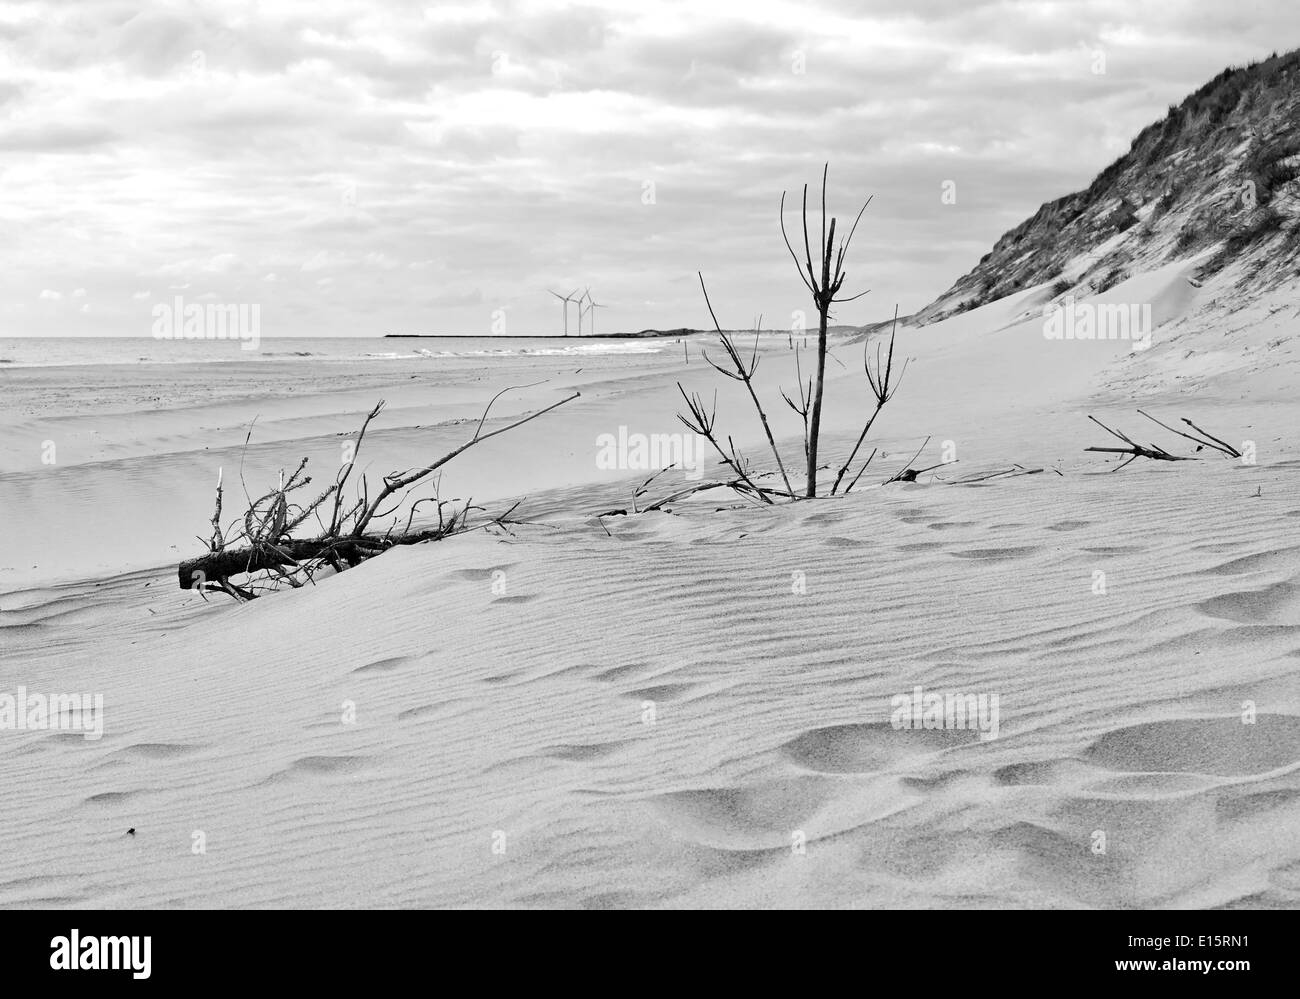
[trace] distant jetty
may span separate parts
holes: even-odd
[[[395,333],[385,334],[384,338],[430,338],[443,339],[466,338],[480,339],[491,336],[498,336],[503,339],[543,339],[547,340],[562,339],[576,340],[581,339],[633,339],[678,337],[707,332],[702,330],[681,328],[670,330],[658,330],[650,329],[633,332],[608,333],[565,336],[561,334],[526,334],[515,336],[508,336],[497,334],[417,334]]]
[[[508,336],[497,334],[418,334],[396,333],[385,334],[383,338],[424,339],[482,339],[495,337],[502,339],[576,340],[597,339],[633,339],[678,338],[703,334],[716,335],[716,331],[688,328],[677,328],[668,330],[648,329],[632,332],[573,335],[567,337],[561,334],[525,334]],[[833,334],[853,333],[860,332],[864,327],[834,326],[828,329]],[[765,336],[788,336],[791,331],[783,329],[765,329],[757,332]],[[728,330],[724,332],[737,335],[754,334],[751,330]],[[797,336],[807,336],[807,330],[798,332]],[[874,325],[889,326],[888,322]]]

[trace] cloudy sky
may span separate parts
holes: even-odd
[[[545,290],[591,286],[599,331],[709,324],[694,276],[702,268],[724,325],[788,325],[792,309],[808,308],[777,229],[779,193],[816,180],[831,161],[830,211],[851,216],[868,193],[875,195],[855,241],[846,288],[873,292],[840,312],[840,321],[860,323],[921,307],[977,262],[996,237],[1050,199],[1083,186],[1149,122],[1221,69],[1300,44],[1296,0],[1036,0],[876,0],[576,3],[544,1],[431,2],[45,0],[0,4],[0,334],[149,335],[156,301],[259,304],[263,336],[403,332],[560,332],[561,308]]]

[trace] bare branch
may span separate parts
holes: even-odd
[[[864,344],[864,371],[876,400],[875,409],[867,419],[860,435],[848,457],[836,476],[830,494],[835,495],[844,476],[853,462],[875,420],[896,389],[896,385],[891,387],[892,366],[898,310],[897,304],[890,334],[888,358],[882,366],[880,358],[880,346],[877,342],[877,372],[873,374],[869,361],[868,347]]]
[[[910,466],[923,451],[930,441],[931,437],[928,435],[922,445],[909,461],[904,465],[903,469],[883,482],[882,485],[888,484],[895,481],[903,481],[906,473],[910,471]]]
[[[749,365],[745,365],[736,348],[734,343],[721,329],[708,296],[707,289],[701,272],[698,273],[700,284],[711,316],[726,351],[736,370],[736,378],[744,383],[761,421],[764,432],[785,484],[787,491],[791,491],[788,475],[773,436],[765,410],[758,398],[752,382],[753,376],[758,364],[758,333],[755,334],[755,342]]]
[[[1137,444],[1123,433],[1112,429],[1089,414],[1087,418],[1127,445],[1123,448],[1107,447],[1087,447],[1085,451],[1120,454],[1129,454],[1130,458],[1111,470],[1112,472],[1120,470],[1125,467],[1138,457],[1144,457],[1154,460],[1173,461],[1200,460],[1194,457],[1174,455],[1154,443],[1147,447]]]
[[[476,433],[472,439],[438,459],[431,464],[395,480],[385,482],[384,488],[363,514],[358,519],[352,531],[354,537],[362,534],[382,502],[394,492],[426,476],[473,446],[500,434],[518,427],[580,397],[580,393],[575,393],[545,408],[486,434]]]
[[[796,270],[801,280],[810,293],[815,293],[815,289],[804,272],[804,268],[800,263],[796,254],[789,240],[784,224],[784,208],[785,192],[783,192],[781,198],[780,218],[781,232],[787,248],[796,266]]]
[[[387,474],[382,491],[371,502],[367,478],[363,475],[360,482],[361,497],[344,512],[341,492],[357,456],[339,471],[334,483],[304,507],[289,502],[288,495],[312,482],[304,473],[308,461],[305,457],[287,478],[282,470],[278,486],[250,503],[242,521],[242,532],[233,536],[220,530],[222,483],[219,476],[217,504],[212,517],[213,533],[205,555],[182,562],[177,569],[180,588],[224,593],[238,600],[251,600],[282,585],[297,588],[314,581],[318,570],[328,567],[338,572],[395,546],[434,540],[470,529],[468,519],[471,511],[482,510],[470,501],[446,515],[443,508],[456,501],[439,500],[437,495],[416,500],[409,509],[404,529],[397,534],[398,520],[381,536],[364,533],[371,521],[392,515],[405,503],[414,484],[473,445],[526,423],[578,397],[578,393],[484,435],[481,420],[473,438],[429,466],[404,473]],[[438,527],[420,530],[413,529],[415,516],[422,504],[438,503]],[[315,512],[325,533],[312,539],[293,538],[293,530]],[[359,448],[370,423],[384,407],[382,400],[366,417],[355,445]],[[332,496],[334,501],[330,523],[326,527],[318,514],[321,505]],[[479,526],[506,526],[518,502],[509,511]],[[249,582],[236,586],[231,576],[250,575]],[[252,432],[251,426],[245,444],[245,452]]]
[[[1184,423],[1190,426],[1199,433],[1210,440],[1222,446],[1226,453],[1233,457],[1239,458],[1242,457],[1241,453],[1234,447],[1209,434],[1186,418],[1182,418]]]

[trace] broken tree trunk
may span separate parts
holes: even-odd
[[[415,544],[441,538],[445,533],[437,528],[386,538],[372,536],[295,540],[273,545],[269,544],[208,553],[182,562],[178,567],[178,580],[180,589],[188,590],[207,582],[269,569],[276,569],[297,565],[307,560],[328,559],[331,555],[351,566],[394,546]]]

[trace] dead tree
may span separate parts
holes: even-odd
[[[812,293],[819,317],[816,366],[805,380],[797,347],[787,338],[795,354],[798,403],[782,388],[784,401],[802,420],[806,480],[801,491],[794,487],[752,380],[759,362],[758,353],[760,321],[755,324],[755,342],[748,358],[743,356],[732,335],[722,330],[701,273],[699,279],[707,308],[727,359],[726,366],[714,362],[703,350],[704,359],[724,377],[743,383],[756,411],[784,487],[778,490],[757,485],[754,473],[727,436],[725,449],[716,431],[716,392],[712,406],[706,406],[699,393],[688,393],[679,381],[678,387],[690,414],[679,414],[679,420],[690,430],[706,438],[732,473],[727,481],[703,484],[674,495],[674,499],[723,484],[758,502],[769,504],[781,499],[789,501],[816,497],[820,430],[827,352],[828,323],[832,305],[857,299],[867,292],[845,298],[837,297],[845,279],[844,262],[856,228],[871,199],[862,206],[847,236],[836,242],[837,219],[826,217],[826,169],[824,169],[822,192],[822,230],[820,242],[820,278],[814,265],[808,228],[806,184],[803,195],[804,261],[801,265],[784,228],[784,192],[780,204],[781,232],[805,287]],[[837,495],[882,408],[891,399],[906,368],[906,361],[896,372],[894,366],[897,308],[887,350],[877,341],[873,366],[869,342],[864,348],[864,371],[875,403],[854,446],[835,477],[830,494]],[[850,492],[875,455],[874,449],[843,491]]]
[[[839,302],[849,302],[866,295],[868,290],[844,299],[836,298],[847,275],[843,269],[845,257],[860,219],[871,201],[870,196],[860,210],[847,238],[842,239],[837,251],[835,243],[836,218],[831,217],[827,231],[826,188],[828,169],[827,163],[823,172],[822,195],[822,230],[820,244],[820,278],[814,267],[808,231],[807,184],[803,186],[802,221],[805,254],[802,264],[790,242],[784,223],[785,191],[781,197],[780,218],[783,238],[802,281],[811,294],[819,316],[816,365],[811,397],[811,408],[808,418],[806,498],[814,498],[818,492],[816,479],[824,385],[828,322],[832,306]]]
[[[245,601],[282,586],[299,587],[312,581],[325,568],[339,573],[393,547],[435,540],[474,529],[509,525],[518,502],[502,513],[471,524],[471,515],[486,512],[470,500],[441,499],[435,484],[432,496],[413,497],[415,487],[470,447],[523,425],[579,397],[579,392],[485,434],[482,429],[493,404],[508,388],[494,396],[484,411],[471,439],[426,466],[386,475],[373,499],[368,479],[362,474],[355,498],[346,498],[345,490],[369,426],[386,404],[381,400],[364,418],[349,461],[341,467],[332,484],[303,506],[292,501],[291,494],[311,483],[305,457],[287,479],[282,471],[278,487],[253,500],[249,495],[246,513],[226,529],[222,529],[223,483],[219,472],[211,534],[203,554],[178,565],[179,588],[223,593]],[[425,504],[434,504],[438,524],[416,527],[416,515]],[[297,530],[312,517],[320,528],[315,537],[297,537]],[[379,531],[379,522],[394,518],[386,530]]]

